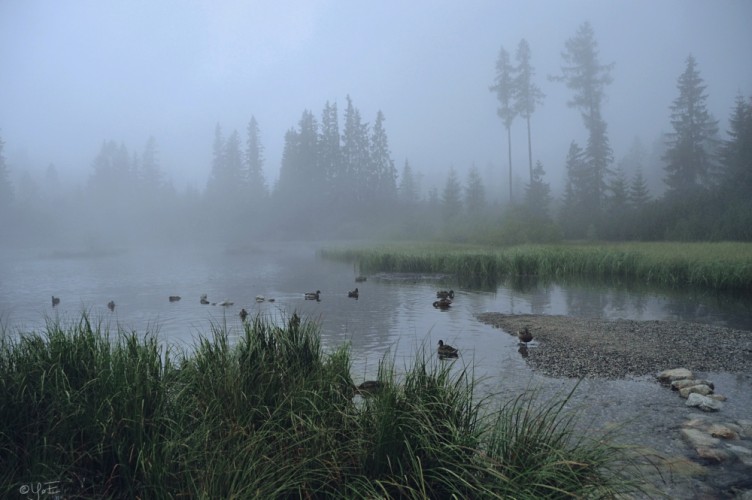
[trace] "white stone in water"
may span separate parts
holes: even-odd
[[[712,424],[708,430],[711,436],[728,440],[733,439],[738,439],[739,437],[738,433],[736,432],[729,426],[721,424]]]
[[[712,394],[713,390],[709,386],[700,384],[702,385],[695,385],[687,387],[683,387],[683,388],[679,390],[679,393],[682,398],[688,398],[689,395],[695,393],[700,394],[706,396]]]
[[[696,393],[692,393],[687,397],[686,405],[692,407],[697,407],[704,411],[718,411],[723,407],[723,403],[715,400],[706,396]]]
[[[687,379],[694,379],[692,372],[690,370],[683,368],[677,368],[673,369],[665,370],[658,374],[658,378],[660,382],[667,383],[672,382],[676,380]]]
[[[752,420],[740,419],[735,422],[741,427],[740,435],[746,438],[752,438]]]
[[[695,450],[700,458],[716,463],[720,463],[725,461],[731,458],[731,454],[727,451],[716,448],[708,447],[700,447]]]
[[[706,447],[711,447],[719,445],[721,441],[698,429],[686,428],[681,430],[681,434],[690,444],[693,448]]]
[[[684,379],[676,380],[671,382],[671,386],[672,390],[681,390],[682,388],[689,387],[697,385],[705,385],[714,390],[714,384],[711,382],[706,380]]]

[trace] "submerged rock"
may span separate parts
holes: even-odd
[[[714,384],[710,381],[699,379],[678,379],[671,382],[671,389],[677,391],[687,387],[698,385],[705,385],[714,390]]]
[[[709,397],[697,393],[693,393],[688,396],[687,400],[686,405],[692,407],[697,407],[704,411],[718,411],[723,408],[723,403],[715,400]]]
[[[665,370],[658,374],[658,380],[665,384],[669,384],[677,380],[690,379],[694,379],[693,373],[689,370],[685,368],[677,368]]]
[[[679,390],[679,393],[682,398],[688,398],[690,394],[700,394],[704,396],[709,395],[713,393],[713,389],[707,385],[702,384],[698,385],[694,385],[683,388]]]

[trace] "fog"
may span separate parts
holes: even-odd
[[[507,188],[506,134],[493,91],[496,59],[502,46],[513,55],[521,38],[530,44],[535,83],[546,96],[532,116],[533,160],[542,162],[554,196],[561,194],[567,150],[571,141],[587,142],[580,112],[566,105],[572,91],[548,77],[560,73],[565,43],[585,21],[593,25],[601,63],[614,64],[602,111],[616,163],[627,154],[637,139],[654,158],[645,162],[645,176],[656,192],[664,173],[653,149],[671,129],[669,107],[677,95],[677,82],[691,53],[696,60],[708,94],[707,106],[724,134],[736,95],[752,96],[751,31],[752,4],[746,0],[527,1],[413,2],[276,1],[272,2],[221,1],[44,2],[46,1],[0,1],[0,136],[4,143],[5,162],[17,196],[27,189],[49,196],[48,167],[54,165],[62,192],[84,189],[92,175],[94,162],[108,140],[125,146],[130,154],[141,154],[149,138],[156,140],[159,167],[175,193],[202,196],[210,177],[216,125],[226,138],[238,130],[243,146],[249,119],[256,118],[263,150],[263,174],[270,189],[279,180],[286,131],[297,127],[306,109],[319,121],[326,103],[337,104],[341,128],[348,95],[370,127],[382,111],[391,157],[399,174],[406,159],[420,180],[421,197],[443,186],[451,168],[463,182],[471,166],[479,168],[490,201],[502,202]],[[514,184],[521,190],[527,180],[527,132],[519,117],[512,125]]]

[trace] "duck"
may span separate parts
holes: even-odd
[[[363,275],[360,275],[355,278],[355,282],[363,282],[367,281],[367,277]]]
[[[452,290],[447,291],[445,290],[440,290],[442,291],[437,291],[436,296],[437,298],[442,299],[453,299],[454,297],[454,291]]]
[[[260,295],[258,295],[255,297],[255,301],[258,303],[264,302],[266,300],[264,296]]]
[[[527,326],[522,329],[522,330],[518,331],[518,337],[519,341],[525,345],[529,342],[533,340],[533,336],[531,332],[529,330]]]
[[[52,307],[53,307],[57,306],[60,302],[60,298],[53,295],[51,300],[52,302]]]
[[[179,296],[169,296],[169,302],[176,302],[181,300],[181,297]]]
[[[319,301],[320,299],[320,290],[315,291],[317,292],[309,292],[305,293],[305,299],[308,300],[314,300]]]
[[[440,358],[453,357],[458,357],[458,349],[453,347],[450,345],[444,344],[443,340],[438,340],[438,349],[437,351]]]
[[[438,300],[433,302],[433,307],[441,309],[448,309],[451,305],[452,301],[450,299],[446,298],[442,298]]]
[[[107,307],[108,307],[110,311],[114,311],[115,307],[115,303],[112,300],[108,302]]]
[[[359,291],[357,287],[354,290],[348,291],[348,297],[357,299],[359,296]]]
[[[211,304],[210,303],[207,299],[207,294],[202,294],[200,300],[200,304],[205,305]]]
[[[367,380],[357,386],[353,385],[353,390],[355,394],[359,394],[362,396],[369,396],[379,391],[384,388],[384,384],[380,381],[374,380]]]
[[[241,320],[245,321],[248,315],[248,313],[245,308],[242,308],[239,313]]]
[[[234,305],[234,302],[233,302],[226,299],[225,300],[217,304],[218,305],[220,306],[227,307]]]

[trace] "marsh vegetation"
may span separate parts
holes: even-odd
[[[198,338],[190,353],[162,344],[149,332],[108,331],[85,315],[72,325],[49,322],[45,331],[3,336],[0,346],[0,389],[3,402],[0,418],[0,492],[14,495],[23,483],[50,482],[66,495],[93,497],[182,497],[219,498],[242,497],[286,498],[311,497],[478,498],[491,496],[525,498],[609,496],[639,488],[632,455],[603,434],[575,432],[577,414],[564,408],[571,394],[545,401],[534,398],[534,391],[501,403],[476,393],[471,367],[439,361],[432,350],[419,352],[411,366],[399,375],[386,357],[379,366],[379,390],[367,397],[354,395],[347,344],[324,353],[315,324],[293,314],[280,326],[256,315],[235,340],[220,326]]]

